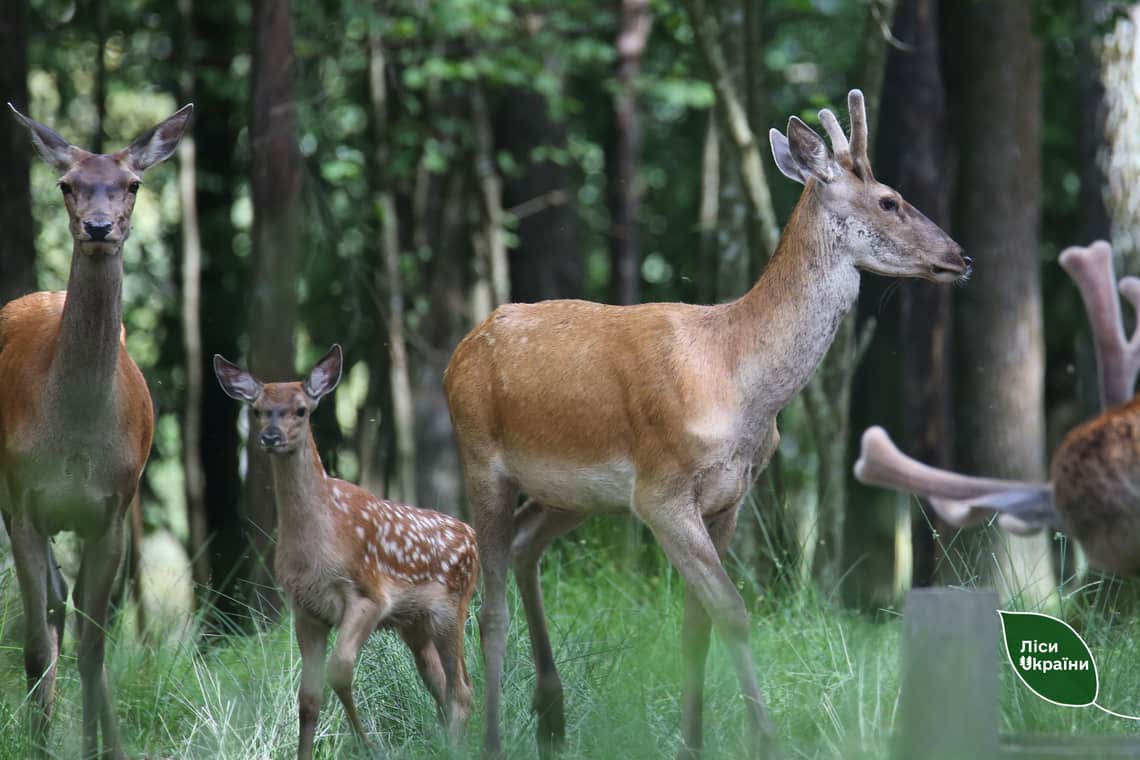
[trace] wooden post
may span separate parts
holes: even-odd
[[[1000,627],[997,613],[998,599],[994,591],[969,591],[944,588],[925,588],[910,590],[906,602],[902,648],[902,686],[900,712],[901,725],[893,756],[899,760],[914,758],[929,760],[994,760],[999,757],[999,719]]]

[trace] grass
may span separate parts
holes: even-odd
[[[545,586],[551,630],[565,689],[568,726],[567,758],[654,758],[674,755],[678,745],[680,660],[679,640],[683,595],[677,575],[651,559],[649,574],[625,567],[597,542],[583,541],[561,545],[547,563]],[[287,619],[254,635],[226,637],[204,647],[200,638],[149,645],[139,640],[121,619],[111,633],[108,666],[124,737],[131,756],[154,758],[286,758],[295,755],[299,660]],[[759,597],[755,589],[743,588],[753,604],[751,639],[758,672],[787,758],[885,758],[898,712],[899,617],[889,614],[872,617],[839,610],[809,588],[791,589],[774,597]],[[359,707],[380,755],[397,759],[447,756],[433,706],[403,646],[394,635],[375,635],[362,654],[355,680]],[[1101,676],[1101,704],[1123,713],[1140,714],[1140,615],[1120,611],[1119,591],[1108,590],[1072,598],[1063,612],[1082,632],[1096,656]],[[1002,731],[1078,735],[1134,733],[1138,725],[1096,711],[1058,707],[1037,698],[1019,683],[1003,662],[994,661],[1003,674]],[[534,679],[521,608],[512,596],[512,623],[504,681],[504,741],[508,757],[535,757],[529,706]],[[706,682],[705,732],[708,758],[732,758],[744,756],[744,715],[729,659],[714,637]],[[22,727],[26,713],[21,652],[7,628],[14,609],[0,605],[0,760],[31,755]],[[80,754],[80,703],[74,639],[69,630],[58,681],[50,749],[54,757],[73,758]],[[318,758],[365,757],[352,740],[339,705],[328,690],[315,741]],[[483,689],[476,624],[468,624],[467,657],[476,690],[476,711],[459,756],[477,756],[481,734],[480,701]],[[11,569],[0,570],[0,589],[16,582]]]

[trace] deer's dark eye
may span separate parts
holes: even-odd
[[[884,197],[880,199],[879,204],[881,209],[887,212],[893,212],[898,210],[898,202],[892,197]]]
[[[128,185],[128,190],[132,195],[137,194],[141,185],[140,181],[133,181]]]
[[[295,416],[299,418],[304,418],[307,413],[307,409],[303,407],[300,407],[295,410]]]
[[[65,195],[71,195],[73,191],[72,192],[72,187],[68,182],[60,181],[58,185],[61,191]]]

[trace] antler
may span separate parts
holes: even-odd
[[[1094,241],[1089,247],[1072,246],[1064,250],[1059,257],[1060,264],[1075,282],[1081,293],[1093,334],[1097,363],[1102,409],[1116,406],[1132,398],[1137,375],[1140,370],[1140,327],[1128,339],[1125,334],[1120,303],[1117,297],[1112,248],[1106,241]],[[1119,281],[1119,292],[1140,314],[1140,278],[1126,277]]]
[[[834,114],[828,109],[822,109],[818,115],[821,123],[827,133],[832,146],[835,159],[842,165],[867,179],[871,177],[870,161],[867,154],[868,148],[868,134],[864,94],[858,89],[852,89],[848,95],[848,105],[851,124],[851,136],[850,143]]]
[[[927,498],[940,517],[952,526],[961,528],[987,522],[997,513],[999,526],[1013,533],[1021,534],[1032,533],[1056,522],[1057,516],[1052,504],[1052,490],[1048,484],[966,476],[928,466],[908,457],[897,448],[883,428],[874,426],[863,433],[860,457],[853,471],[860,482],[912,493]]]

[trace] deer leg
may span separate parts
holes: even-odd
[[[483,593],[479,622],[485,673],[485,720],[484,753],[495,757],[501,754],[501,738],[499,734],[502,669],[510,617],[506,594],[513,526],[513,511],[514,491],[502,477],[496,474],[491,466],[465,461],[466,487],[472,509],[473,521],[477,536],[482,571]]]
[[[61,631],[54,629],[48,618],[49,600],[48,582],[51,557],[47,540],[39,534],[26,517],[26,511],[6,518],[23,606],[25,622],[24,662],[28,689],[32,696],[30,723],[32,744],[40,752],[46,753],[47,731],[52,709]]]
[[[446,722],[445,705],[447,681],[439,655],[425,621],[418,621],[400,629],[399,633],[413,655],[417,670],[426,687],[436,703],[438,716],[442,724]]]
[[[342,704],[352,729],[360,741],[366,745],[369,741],[355,706],[352,688],[353,675],[358,654],[364,643],[375,629],[382,615],[382,607],[369,599],[358,597],[346,600],[346,609],[341,621],[333,651],[328,661],[327,680]]]
[[[470,712],[470,690],[462,662],[463,652],[462,640],[463,634],[463,621],[446,616],[435,620],[435,627],[432,638],[445,678],[444,721],[449,743],[453,747],[457,746],[460,740],[463,726]]]
[[[724,569],[715,544],[690,495],[680,499],[650,501],[647,494],[635,492],[634,511],[651,529],[669,559],[685,581],[688,593],[695,595],[716,629],[732,659],[749,716],[756,754],[762,757],[773,733],[773,727],[757,679],[748,640],[749,621],[744,601]],[[699,630],[695,622],[689,631],[694,640],[690,642],[695,652],[699,650],[696,634]],[[690,677],[697,669],[693,667],[687,671]]]
[[[76,602],[81,623],[78,650],[78,665],[80,673],[83,702],[83,758],[99,757],[99,729],[102,728],[103,743],[114,758],[125,758],[114,712],[105,667],[106,626],[110,596],[123,551],[123,513],[120,509],[113,514],[103,535],[86,541],[76,592]]]
[[[678,756],[683,759],[699,757],[703,747],[703,690],[707,657],[710,640],[711,620],[694,589],[687,586],[682,631],[683,666],[681,703],[682,743]],[[739,506],[724,512],[708,523],[708,531],[719,558],[722,563],[735,530]]]
[[[553,656],[545,615],[540,575],[541,556],[553,541],[582,523],[586,516],[570,512],[547,510],[533,500],[529,500],[514,513],[515,535],[512,547],[512,556],[516,580],[526,615],[536,673],[536,686],[532,704],[537,717],[536,737],[541,757],[548,757],[564,744],[565,726],[562,685]]]
[[[329,627],[298,608],[294,614],[294,630],[302,661],[301,680],[298,697],[299,735],[297,760],[311,760],[312,756],[316,723],[321,709],[326,649]]]

